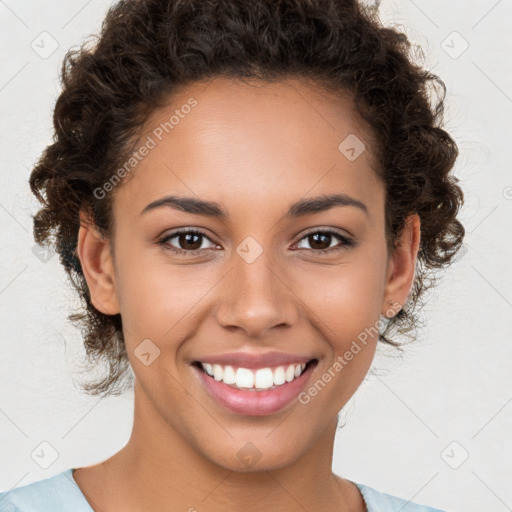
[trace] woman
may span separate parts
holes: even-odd
[[[333,474],[331,464],[338,414],[361,384],[371,364],[378,342],[399,345],[393,338],[415,327],[414,310],[433,271],[448,266],[461,245],[465,230],[456,218],[464,196],[450,172],[458,155],[455,142],[440,126],[444,98],[431,105],[429,86],[445,84],[410,61],[406,36],[381,26],[375,13],[351,0],[255,0],[251,2],[189,0],[129,1],[116,3],[108,13],[97,44],[68,54],[63,71],[63,89],[54,111],[55,138],[31,173],[30,186],[43,205],[33,220],[37,243],[52,241],[85,306],[84,314],[70,317],[81,325],[91,366],[108,361],[110,374],[82,387],[93,395],[115,394],[134,382],[135,413],[131,438],[120,451],[99,464],[67,470],[47,479],[0,494],[0,506],[22,511],[232,511],[336,511],[437,511]]]

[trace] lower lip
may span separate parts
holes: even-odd
[[[222,382],[216,380],[194,365],[193,368],[198,375],[207,392],[222,406],[230,411],[238,414],[254,416],[260,416],[272,414],[278,412],[292,402],[298,396],[305,386],[310,375],[316,366],[316,361],[309,365],[301,375],[293,380],[270,390],[256,391],[247,391],[240,389],[234,388]]]

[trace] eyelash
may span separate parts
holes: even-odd
[[[343,243],[339,246],[335,246],[334,248],[324,249],[298,249],[303,250],[310,251],[316,254],[323,254],[335,252],[355,245],[355,243],[349,238],[336,231],[329,229],[317,229],[319,230],[307,232],[297,243],[314,234],[329,234],[339,239]],[[188,250],[180,249],[169,245],[168,241],[182,234],[193,234],[202,236],[214,243],[203,231],[193,228],[178,231],[171,233],[158,241],[157,244],[177,254],[196,255],[205,249]]]

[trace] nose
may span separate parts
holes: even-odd
[[[244,337],[255,338],[263,338],[274,328],[291,327],[296,322],[299,315],[297,304],[298,299],[294,294],[286,274],[281,267],[264,252],[254,261],[249,263],[237,255],[231,269],[224,280],[224,285],[220,290],[219,304],[216,309],[217,322],[224,328],[233,331],[240,330]]]

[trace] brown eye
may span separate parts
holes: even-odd
[[[177,235],[178,244],[181,248],[191,250],[196,250],[200,248],[202,244],[202,234],[187,233]]]
[[[306,240],[311,248],[299,247],[299,249],[306,249],[320,254],[332,252],[341,249],[354,245],[352,241],[347,237],[335,231],[329,230],[320,230],[308,233],[301,240],[299,244],[304,240]],[[342,242],[332,246],[333,239],[337,239]]]
[[[325,249],[329,248],[331,243],[332,235],[327,233],[316,233],[308,236],[308,240],[310,245],[313,249]]]
[[[196,230],[180,230],[182,231],[177,231],[166,236],[157,243],[162,246],[171,251],[178,253],[189,254],[193,254],[200,251],[206,247],[203,247],[204,240],[212,241],[203,232]],[[176,240],[173,244],[169,241],[176,239]]]

